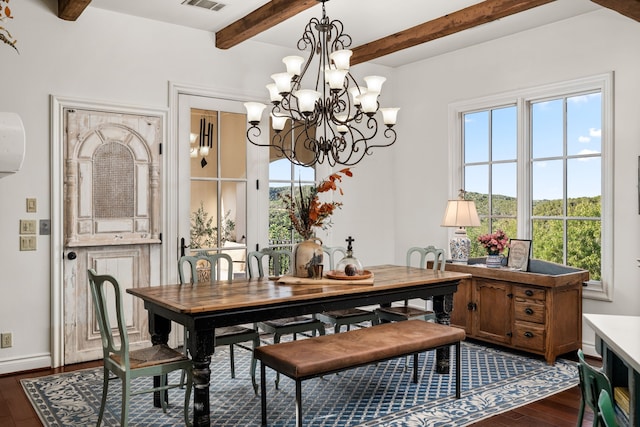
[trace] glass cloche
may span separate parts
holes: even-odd
[[[361,263],[353,254],[352,242],[355,240],[350,236],[346,240],[348,244],[346,256],[339,261],[334,270],[338,273],[343,273],[347,276],[360,276],[365,272]]]

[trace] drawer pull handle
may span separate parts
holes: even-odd
[[[525,295],[529,296],[533,296],[533,291],[531,290],[526,290],[525,293]]]
[[[528,338],[530,338],[534,337],[534,334],[530,332],[528,332],[528,331],[524,333],[524,336]]]
[[[533,315],[534,313],[533,309],[529,308],[526,308],[525,311],[526,314],[529,315]]]

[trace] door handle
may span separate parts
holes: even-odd
[[[180,256],[182,257],[186,255],[185,250],[185,249],[189,248],[189,246],[185,244],[185,239],[183,236],[180,240]]]
[[[67,254],[67,258],[70,260],[75,260],[77,258],[77,254],[76,253],[72,251]]]

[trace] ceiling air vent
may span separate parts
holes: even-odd
[[[210,0],[186,0],[182,2],[182,4],[200,7],[203,8],[214,11],[219,11],[227,5],[214,1]]]

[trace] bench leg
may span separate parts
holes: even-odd
[[[461,394],[461,342],[459,341],[455,344],[456,362],[456,398],[460,400]]]
[[[261,360],[260,367],[260,372],[261,382],[260,386],[261,394],[261,413],[262,421],[261,426],[267,426],[267,411],[266,404],[267,406],[266,397],[266,371],[264,363]]]
[[[296,379],[296,427],[302,427],[302,405],[301,384],[301,380]]]
[[[413,356],[413,383],[418,383],[418,358],[419,354],[417,353],[416,352]]]

